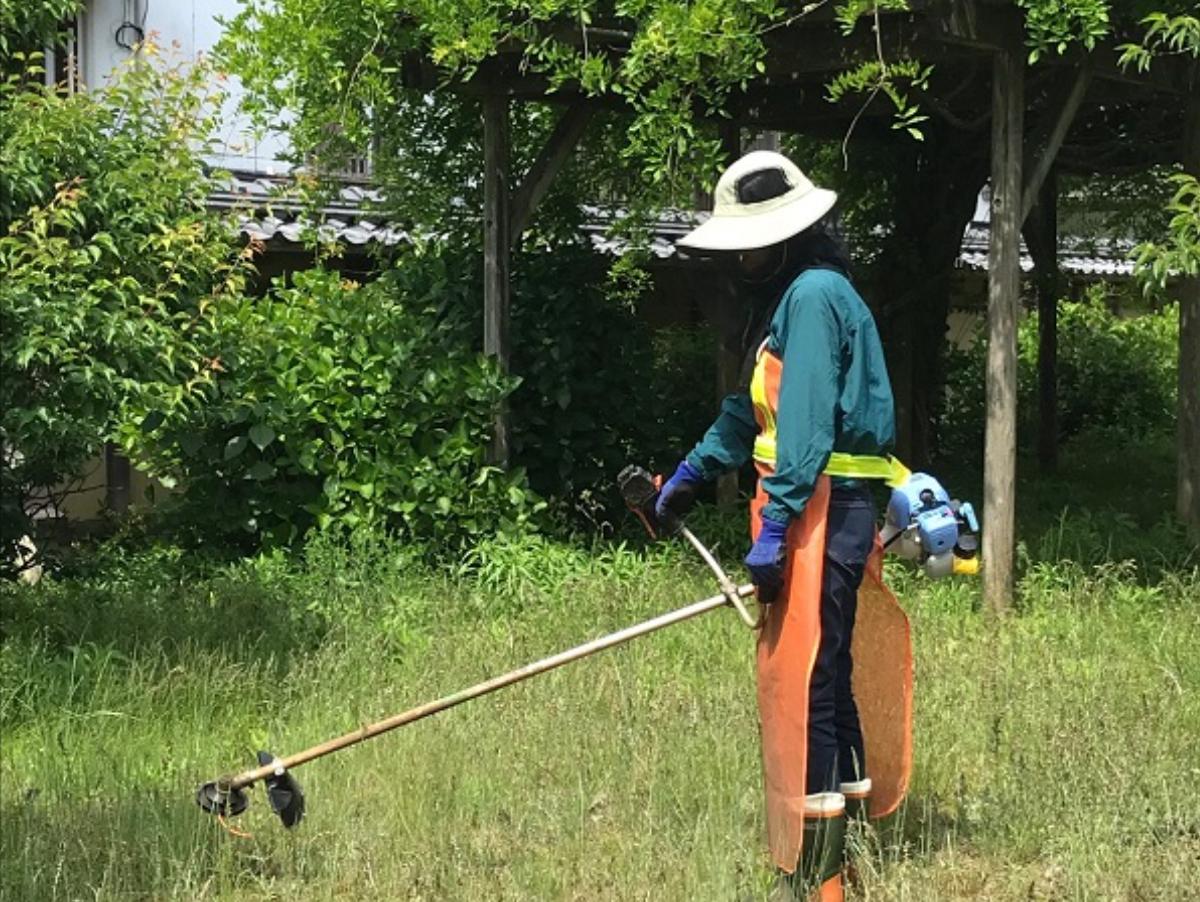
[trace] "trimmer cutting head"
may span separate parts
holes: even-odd
[[[270,805],[286,828],[292,828],[300,822],[305,812],[305,799],[299,784],[276,757],[267,751],[258,751],[257,758],[260,767],[273,767],[273,772],[263,779]],[[220,816],[238,816],[248,808],[249,801],[243,787],[233,788],[230,776],[215,781],[206,783],[197,790],[196,802],[206,812]]]
[[[196,797],[197,804],[204,810],[209,813],[221,816],[238,816],[248,808],[249,801],[243,789],[230,789],[226,780],[219,780],[205,783],[197,790]]]

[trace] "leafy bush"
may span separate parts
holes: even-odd
[[[620,292],[610,277],[608,260],[578,245],[566,244],[520,252],[513,263],[512,333],[512,372],[518,383],[510,398],[513,460],[528,472],[531,485],[539,495],[560,501],[559,509],[592,520],[621,508],[614,486],[616,472],[632,460],[670,467],[710,422],[715,407],[712,393],[714,356],[711,333],[707,328],[651,331],[637,314],[637,304],[653,302],[647,294]],[[482,322],[478,250],[442,242],[411,261],[403,261],[392,278],[399,292],[441,311],[461,330],[463,344],[481,342]]]
[[[200,353],[196,340],[211,312],[241,291],[243,258],[229,226],[204,209],[210,183],[199,158],[212,131],[213,99],[204,92],[210,74],[203,66],[171,71],[144,63],[122,71],[108,89],[69,97],[19,75],[0,83],[0,297],[0,523],[0,561],[11,561],[13,544],[30,529],[31,507],[54,503],[50,488],[72,482],[117,426],[128,404],[153,396],[161,407],[181,402],[210,375],[212,363]]]
[[[709,329],[652,332],[638,316],[634,304],[615,297],[606,259],[585,249],[565,245],[548,252],[524,254],[515,266],[513,371],[522,379],[513,396],[514,451],[538,492],[566,500],[584,514],[610,513],[621,507],[614,486],[616,473],[630,461],[671,466],[709,423],[713,412],[713,348]],[[644,294],[636,301],[653,302]]]
[[[398,278],[388,277],[366,286],[342,281],[336,273],[316,269],[295,275],[292,286],[277,284],[265,299],[246,298],[222,308],[214,319],[211,338],[218,372],[203,402],[169,411],[150,411],[142,428],[128,427],[123,437],[131,453],[157,474],[178,480],[183,490],[183,520],[206,536],[241,537],[247,546],[291,544],[313,527],[392,529],[400,538],[449,547],[523,522],[537,506],[519,469],[507,474],[483,464],[494,413],[512,385],[420,297],[406,296]]]
[[[46,45],[53,42],[62,27],[62,23],[78,13],[84,7],[84,0],[36,0],[36,2],[6,2],[0,5],[0,77],[19,74],[24,70],[27,54],[40,52]]]
[[[1169,307],[1161,312],[1124,318],[1112,313],[1095,293],[1081,302],[1061,301],[1058,314],[1058,420],[1060,441],[1087,432],[1100,432],[1113,442],[1128,442],[1172,428],[1176,414],[1178,346],[1178,307]],[[947,353],[946,402],[939,427],[940,451],[946,455],[965,454],[974,457],[981,455],[985,400],[986,339],[981,336],[966,351],[952,348]],[[1038,317],[1031,313],[1020,322],[1018,337],[1018,428],[1024,439],[1033,438],[1037,428],[1037,393]]]

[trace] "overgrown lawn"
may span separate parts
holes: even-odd
[[[121,564],[130,579],[96,576],[5,596],[5,639],[1,646],[0,895],[7,899],[239,898],[754,900],[767,898],[772,878],[764,850],[750,636],[731,612],[719,612],[476,701],[296,771],[309,796],[309,816],[296,832],[283,831],[256,788],[251,810],[235,822],[249,837],[232,836],[191,801],[199,782],[250,764],[256,747],[287,753],[554,651],[714,592],[684,550],[579,549],[534,540],[485,546],[457,575],[431,576],[394,549],[316,547],[303,564],[272,560],[155,580],[171,563]],[[906,808],[860,843],[858,900],[1200,899],[1200,655],[1200,584],[1194,571],[1146,582],[1124,566],[1091,568],[1060,562],[1032,565],[1024,577],[1021,613],[999,624],[979,614],[976,583],[926,581],[895,571],[915,627],[918,666],[915,779]]]

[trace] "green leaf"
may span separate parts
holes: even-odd
[[[258,423],[251,427],[248,433],[249,439],[260,451],[264,449],[274,441],[276,435],[271,426],[263,423]]]
[[[230,439],[225,445],[223,457],[226,461],[234,459],[243,453],[248,444],[248,437],[244,435]]]
[[[179,442],[180,448],[187,456],[195,455],[200,449],[204,447],[205,441],[204,436],[197,432],[189,431],[180,436]]]
[[[165,414],[159,410],[153,410],[144,417],[140,425],[142,433],[150,433],[157,429],[165,420]]]
[[[276,468],[270,463],[266,461],[258,461],[247,470],[247,475],[252,479],[256,481],[261,481],[273,477],[276,473]]]

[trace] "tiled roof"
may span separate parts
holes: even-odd
[[[209,200],[214,209],[235,210],[240,231],[249,238],[269,242],[301,245],[314,224],[309,209],[296,198],[292,179],[237,172]],[[382,192],[367,184],[346,183],[318,209],[316,228],[320,239],[362,246],[375,242],[389,246],[411,241],[409,233],[386,222],[379,214]],[[1130,276],[1134,269],[1128,255],[1134,243],[1102,240],[1091,242],[1065,235],[1059,241],[1059,265],[1065,273],[1105,276]],[[709,217],[709,213],[668,209],[656,220],[647,246],[658,260],[676,256],[675,241]],[[612,233],[612,226],[622,218],[623,210],[591,205],[584,208],[588,223],[582,229],[596,251],[616,256],[630,248],[630,240]],[[989,231],[986,203],[981,202],[972,221],[965,231],[957,265],[960,269],[987,270]],[[1033,261],[1022,241],[1020,263],[1023,273],[1034,269]]]
[[[707,213],[676,210],[667,210],[662,212],[654,224],[653,235],[649,236],[648,249],[657,259],[666,259],[676,255],[675,242],[708,217]],[[624,210],[588,205],[583,208],[587,219],[583,230],[596,250],[607,255],[620,256],[630,248],[629,240],[612,234],[612,226],[617,223],[624,214]]]
[[[1064,273],[1082,275],[1113,276],[1132,276],[1134,267],[1128,255],[1135,244],[1131,241],[1096,240],[1089,242],[1075,236],[1059,236],[1058,265]],[[959,269],[986,270],[988,265],[989,222],[975,220],[966,229],[957,263]],[[1020,258],[1021,271],[1028,273],[1034,269],[1034,261],[1022,239]]]
[[[266,242],[272,241],[300,245],[314,226],[321,240],[343,242],[358,246],[374,242],[389,246],[410,240],[408,233],[385,222],[377,212],[382,193],[370,186],[350,183],[342,185],[334,198],[328,199],[318,208],[315,222],[310,216],[312,211],[296,197],[294,181],[290,179],[265,177],[258,174],[234,173],[219,189],[210,195],[209,204],[212,209],[234,211],[239,230],[249,238]]]

